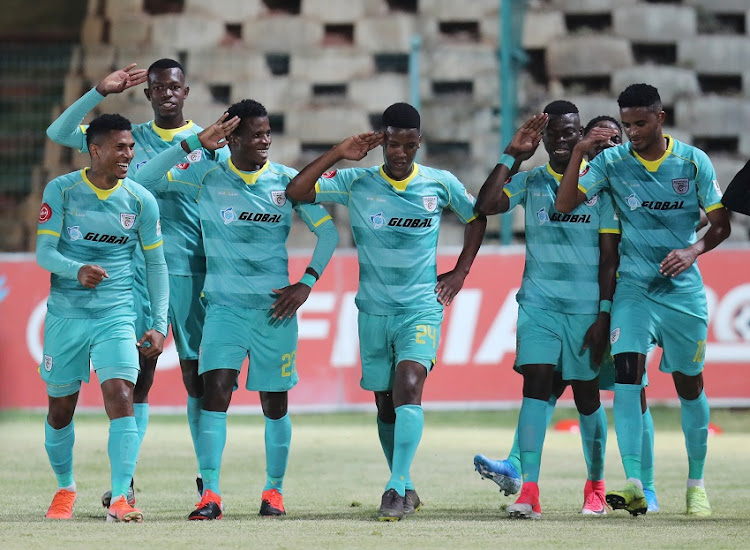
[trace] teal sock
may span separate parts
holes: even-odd
[[[643,432],[640,394],[642,389],[640,385],[616,383],[613,410],[616,435],[626,478],[641,479],[641,452]]]
[[[588,479],[594,481],[599,481],[603,479],[604,469],[604,461],[606,448],[607,434],[607,417],[604,409],[601,405],[594,413],[587,415],[579,414],[580,430],[584,455],[588,471]]]
[[[289,451],[292,431],[291,421],[288,412],[284,417],[275,420],[265,417],[265,446],[267,479],[264,490],[276,489],[282,494],[283,480],[288,462]]]
[[[518,424],[519,436],[519,445],[521,456],[522,478],[524,482],[538,482],[543,445],[547,426],[547,414],[548,402],[524,397],[522,403]]]
[[[394,444],[394,433],[395,423],[390,424],[383,421],[377,416],[377,424],[380,443],[386,459],[390,471],[392,471]]]
[[[680,397],[681,407],[681,419],[682,427],[685,438],[689,469],[688,474],[688,479],[699,480],[704,478],[704,468],[707,451],[708,426],[710,413],[705,391],[702,391],[698,398],[694,400],[686,400]]]
[[[119,496],[126,495],[133,477],[140,446],[140,441],[136,421],[133,415],[110,420],[108,451],[111,468],[112,502],[116,501]]]
[[[522,473],[520,448],[518,440],[518,426],[517,428],[514,437],[513,445],[507,458],[520,474]],[[548,405],[546,413],[546,425],[549,426],[552,418],[558,397],[552,394],[547,403]]]
[[[641,462],[641,480],[644,488],[655,492],[654,477],[654,425],[652,416],[649,408],[642,414],[643,428]]]
[[[223,451],[226,441],[226,424],[227,412],[221,412],[201,410],[199,423],[198,446],[198,461],[200,473],[203,480],[204,490],[210,490],[219,495],[221,494],[219,488],[219,478]]]
[[[203,398],[195,398],[188,395],[187,402],[187,413],[188,423],[196,457],[198,457],[198,444],[199,424],[200,414],[203,404]]]
[[[75,438],[74,424],[72,420],[67,426],[60,429],[55,429],[45,421],[45,447],[49,460],[51,466],[56,476],[59,488],[69,487],[74,484],[73,467],[73,449]]]
[[[409,478],[409,471],[423,432],[424,422],[423,408],[419,405],[408,404],[396,408],[396,421],[394,427],[394,442],[393,461],[391,478],[386,486],[386,490],[395,489],[402,497],[405,493],[406,483]]]
[[[134,414],[138,432],[139,440],[139,444],[142,444],[144,438],[146,433],[149,419],[149,403],[134,403],[133,407],[134,409]]]

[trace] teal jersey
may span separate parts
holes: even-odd
[[[673,292],[688,293],[702,290],[703,284],[697,263],[675,277],[665,277],[659,273],[659,265],[671,250],[686,248],[697,241],[695,230],[700,218],[700,207],[708,212],[721,207],[721,194],[714,169],[707,155],[701,150],[666,136],[669,142],[664,156],[656,161],[645,161],[634,152],[630,143],[607,149],[598,155],[580,175],[579,188],[590,198],[603,189],[611,192],[622,223],[622,234],[619,271],[620,279],[657,294]]]
[[[57,250],[61,256],[72,263],[101,265],[109,275],[93,289],[82,286],[75,276],[76,269],[66,277],[55,273],[51,274],[51,290],[47,305],[49,313],[64,318],[98,318],[115,313],[134,315],[132,294],[134,255],[137,248],[146,251],[162,246],[158,206],[153,196],[139,184],[127,178],[121,181],[111,190],[103,190],[96,187],[88,180],[85,169],[58,177],[47,184],[43,194],[43,202],[38,225],[37,236],[51,236],[58,239]]]
[[[388,177],[381,166],[335,170],[324,174],[316,184],[316,202],[333,202],[344,205],[349,209],[352,232],[358,253],[359,269],[359,287],[355,302],[361,312],[377,315],[391,315],[418,311],[443,310],[434,290],[437,282],[436,251],[440,222],[443,210],[449,207],[465,225],[474,219],[474,199],[455,176],[446,171],[415,164],[412,174],[404,180],[396,181]]]
[[[294,169],[268,161],[257,172],[244,172],[237,169],[230,159],[213,165],[201,179],[198,203],[207,266],[204,293],[209,304],[256,309],[269,309],[277,297],[271,292],[289,285],[287,241],[292,221],[293,209],[313,232],[325,222],[332,224],[330,214],[321,206],[296,204],[286,198],[286,186],[297,173]],[[326,264],[316,266],[314,260],[310,266],[320,275]]]
[[[599,312],[599,287],[598,278],[600,233],[620,233],[620,227],[611,196],[606,192],[600,192],[568,214],[559,213],[553,206],[562,175],[557,173],[547,164],[513,176],[503,189],[509,198],[511,209],[520,204],[525,208],[525,226],[526,244],[525,265],[521,288],[517,295],[517,303],[562,313],[593,314]]]

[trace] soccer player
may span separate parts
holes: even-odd
[[[146,357],[153,359],[161,353],[167,328],[168,281],[162,246],[158,207],[152,195],[141,186],[126,177],[134,155],[134,142],[129,121],[120,115],[102,115],[91,122],[86,137],[92,167],[56,178],[46,186],[39,218],[36,255],[39,265],[52,273],[44,333],[44,354],[40,372],[47,388],[49,406],[45,432],[45,447],[59,486],[45,517],[71,520],[77,488],[73,476],[74,413],[82,381],[89,382],[91,361],[101,386],[105,409],[110,419],[108,451],[111,467],[111,500],[106,521],[142,521],[143,514],[128,503],[126,497],[139,451],[140,443],[133,405],[133,392],[139,369],[138,346]],[[132,266],[136,248],[141,248],[145,261],[148,293],[153,317],[153,324],[136,343],[132,294],[133,279]]]
[[[521,487],[521,459],[517,428],[511,450],[507,458],[503,460],[492,460],[481,454],[474,456],[474,467],[482,477],[493,480],[507,496],[518,492]],[[653,480],[653,458],[654,432],[653,421],[650,410],[646,403],[645,388],[642,393],[643,427],[643,472],[642,477],[649,511],[658,511],[659,507]],[[602,364],[599,379],[600,389],[614,391],[614,366],[610,360],[602,361],[605,351],[606,333],[602,339],[601,331],[605,329],[608,334],[609,320],[609,313],[602,310],[592,328],[600,332],[592,339],[597,345],[592,348],[592,361],[596,364]],[[600,238],[600,286],[602,278],[610,284],[614,284],[611,278],[620,259],[616,249],[620,239],[618,233],[601,233]],[[612,139],[613,144],[622,144],[622,129],[618,120],[605,115],[591,119],[582,132],[585,136],[595,127],[611,128],[617,132]],[[547,412],[547,426],[551,419],[555,404],[569,383],[562,379],[559,363],[554,374],[553,390],[550,397]],[[519,131],[517,145],[511,144],[510,149],[517,151],[524,138],[532,140],[539,137],[538,128],[533,131],[525,124]],[[517,159],[512,168],[498,164],[497,171],[503,170],[502,174],[496,174],[496,181],[500,181],[508,175],[513,174],[520,163]],[[586,156],[589,161],[610,145],[602,143],[587,151]],[[602,293],[600,288],[600,299],[611,300],[612,296],[610,290]],[[585,348],[590,346],[590,337],[587,333],[583,343]],[[526,160],[526,155],[522,155],[522,160]]]
[[[359,263],[359,288],[355,302],[359,310],[358,324],[362,370],[361,387],[375,393],[379,437],[391,474],[382,497],[378,517],[384,521],[397,521],[419,509],[421,503],[410,477],[410,468],[423,431],[424,419],[421,400],[425,379],[435,363],[444,306],[449,305],[462,286],[482,241],[487,220],[473,212],[474,199],[451,173],[417,164],[413,161],[421,145],[420,115],[410,104],[396,103],[387,108],[382,115],[382,131],[350,136],[305,167],[288,185],[287,194],[290,199],[308,202],[335,202],[348,207]],[[466,226],[463,249],[453,270],[436,276],[436,246],[442,210],[449,207]],[[380,166],[327,171],[340,160],[360,160],[379,144],[383,145],[384,163]]]
[[[745,165],[733,178],[726,190],[722,199],[723,205],[729,210],[748,215],[750,215],[750,160]]]
[[[164,252],[169,271],[170,291],[169,321],[180,361],[183,382],[187,391],[187,416],[193,443],[196,450],[198,419],[202,404],[203,388],[198,372],[198,353],[206,309],[200,297],[205,277],[205,258],[202,246],[197,204],[178,188],[182,185],[178,182],[171,186],[152,189],[163,217],[165,239]],[[105,77],[98,85],[69,107],[46,131],[53,141],[82,151],[86,150],[85,127],[80,125],[85,116],[110,94],[118,93],[147,81],[144,93],[152,106],[155,119],[132,127],[136,144],[135,155],[128,174],[137,181],[136,171],[159,153],[202,130],[197,124],[185,119],[183,107],[191,89],[185,84],[185,74],[180,62],[165,58],[155,62],[146,70],[139,70],[132,64]],[[135,413],[141,441],[145,435],[149,417],[148,393],[153,383],[156,361],[143,357],[142,368],[135,391]],[[198,149],[179,161],[180,174],[190,173],[212,159],[213,153]],[[142,282],[136,286],[135,300],[138,313],[137,328],[141,329],[150,320]],[[141,267],[135,271],[137,283],[143,279]],[[224,148],[216,154],[224,159],[229,153]],[[109,496],[106,492],[102,498],[103,505],[108,506]],[[198,492],[202,493],[200,474],[196,480]],[[135,502],[134,493],[130,492],[131,503]]]
[[[554,401],[553,394],[554,370],[560,365],[563,379],[571,383],[580,420],[581,434],[588,475],[584,490],[583,514],[601,515],[606,513],[603,470],[606,441],[606,415],[600,401],[598,377],[608,329],[608,310],[614,286],[619,226],[612,202],[602,193],[567,216],[557,212],[553,206],[559,181],[571,158],[571,152],[581,138],[582,130],[578,109],[572,102],[560,100],[547,104],[543,114],[532,117],[516,135],[480,191],[476,211],[486,215],[506,212],[521,203],[525,208],[526,258],[523,280],[517,299],[519,306],[516,366],[524,376],[523,399],[518,424],[518,435],[523,482],[518,500],[507,508],[510,518],[541,518],[538,481],[543,443]],[[530,171],[519,173],[507,180],[510,168],[533,154],[541,138],[549,157],[549,162]],[[601,246],[603,269],[599,270]]]
[[[199,364],[205,392],[198,428],[198,457],[205,490],[200,501],[189,515],[189,520],[209,520],[222,518],[222,504],[219,479],[223,449],[226,441],[226,412],[244,360],[250,358],[246,389],[259,392],[265,420],[267,476],[261,499],[260,516],[285,516],[282,493],[291,437],[291,422],[287,411],[288,391],[296,385],[297,322],[296,311],[306,300],[329,261],[338,242],[338,234],[328,212],[320,205],[301,205],[286,199],[285,188],[297,170],[270,161],[271,130],[267,110],[257,101],[245,100],[230,106],[227,116],[197,136],[191,137],[161,154],[139,172],[139,177],[157,191],[162,184],[182,183],[181,191],[198,202],[207,266],[204,294],[208,304]],[[290,285],[286,244],[292,220],[292,211],[296,212],[318,239],[311,261],[300,281]],[[175,164],[188,152],[204,149],[216,150],[226,132],[231,156],[227,161],[201,164],[202,172],[183,173]]]
[[[703,480],[710,409],[703,388],[703,372],[707,332],[707,309],[705,289],[695,260],[697,256],[714,248],[730,235],[730,227],[713,166],[705,153],[661,132],[665,116],[657,89],[647,84],[634,84],[627,87],[618,98],[622,124],[631,142],[604,150],[580,173],[573,165],[580,160],[585,150],[599,143],[610,141],[614,131],[602,128],[593,129],[573,150],[571,163],[561,182],[555,205],[561,212],[569,212],[602,190],[609,190],[615,202],[622,226],[619,277],[613,303],[610,339],[616,370],[614,412],[615,428],[627,482],[623,490],[607,493],[607,501],[614,509],[625,509],[634,515],[646,511],[642,482],[640,386],[646,367],[646,352],[653,343],[664,348],[659,370],[671,374],[681,403],[682,423],[688,458],[686,509],[689,515],[708,516],[712,513]],[[700,208],[704,209],[710,224],[703,237],[697,240],[695,232],[700,216]]]

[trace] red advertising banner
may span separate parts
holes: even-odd
[[[521,398],[521,376],[513,372],[517,308],[515,297],[524,266],[523,249],[502,250],[490,248],[481,251],[461,293],[445,313],[437,364],[427,381],[424,402],[439,407],[476,408],[517,404]],[[358,272],[355,253],[338,252],[299,313],[299,343],[297,365],[300,381],[289,397],[292,408],[318,410],[346,409],[373,404],[372,395],[360,389],[356,306],[354,302]],[[699,260],[708,294],[710,320],[705,375],[707,395],[713,404],[750,404],[750,274],[750,249],[713,251]],[[43,325],[50,275],[37,266],[32,255],[0,255],[0,380],[0,408],[46,408],[45,388],[37,372],[42,356]],[[173,342],[169,337],[165,352],[160,358],[150,400],[153,407],[184,408],[186,399]],[[670,376],[658,372],[658,352],[649,358],[649,397],[653,402],[677,399]],[[92,383],[82,389],[78,406],[100,407],[102,397],[92,374]],[[232,408],[258,407],[257,395],[241,389],[234,393]],[[293,256],[290,261],[291,278],[300,277],[308,262],[307,256]],[[439,254],[438,263],[441,271],[454,267],[455,254]]]

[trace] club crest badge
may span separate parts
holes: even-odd
[[[50,372],[53,366],[53,358],[50,356],[45,354],[43,357],[43,364],[45,371]]]
[[[202,159],[203,151],[202,149],[196,149],[189,154],[188,153],[187,158],[190,163],[194,163],[198,162]]]
[[[121,213],[120,218],[121,224],[123,228],[127,230],[131,229],[134,225],[136,218],[136,214],[128,213]]]
[[[276,205],[280,207],[285,205],[287,201],[286,194],[285,196],[285,191],[271,191],[272,202]]]
[[[584,204],[587,206],[592,207],[596,205],[598,200],[598,195],[595,195],[589,199],[584,201]]]
[[[425,208],[428,212],[432,212],[436,210],[438,203],[438,196],[423,196],[423,204]]]
[[[612,344],[616,343],[619,339],[621,330],[620,327],[616,327],[611,331],[610,336],[610,343]]]
[[[672,186],[675,192],[680,195],[683,195],[687,193],[689,189],[689,178],[678,178],[672,180]]]

